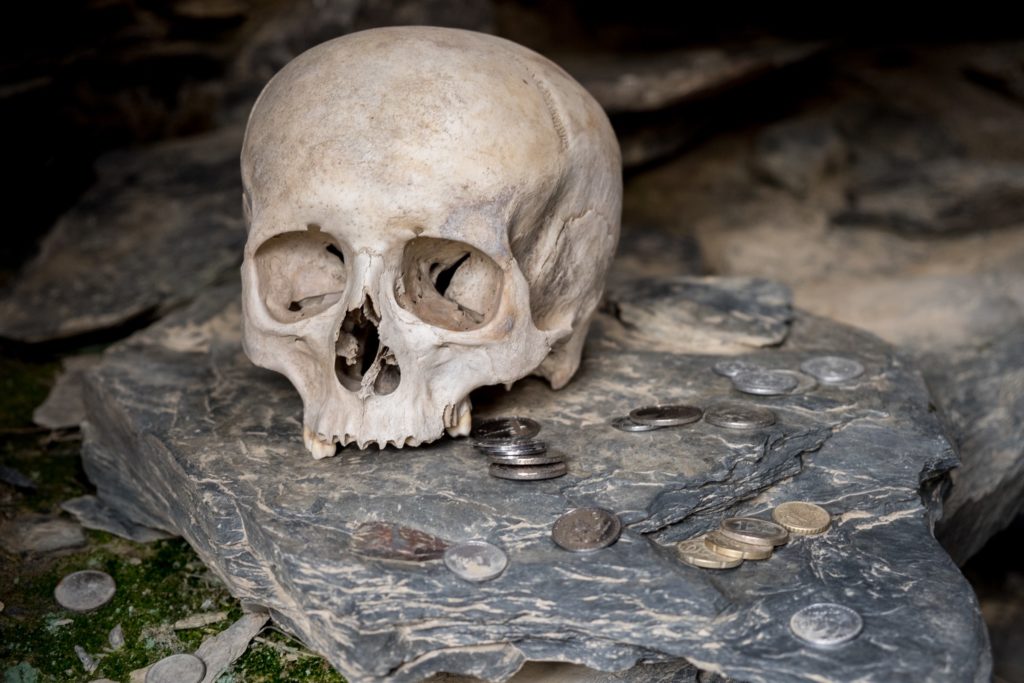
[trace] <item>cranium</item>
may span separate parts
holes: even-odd
[[[315,458],[335,454],[337,444],[412,446],[471,430],[469,392],[484,385],[510,384],[531,373],[546,377],[555,389],[565,385],[578,368],[582,346],[618,238],[621,191],[620,150],[605,114],[589,94],[560,68],[530,50],[493,36],[442,28],[412,27],[369,30],[329,41],[298,56],[268,83],[251,111],[241,158],[248,235],[242,272],[245,351],[255,364],[285,374],[304,399],[304,442]]]

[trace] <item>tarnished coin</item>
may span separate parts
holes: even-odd
[[[832,384],[845,382],[861,376],[865,370],[863,365],[857,361],[852,359],[838,356],[819,356],[805,361],[799,366],[802,371],[815,377],[822,382]]]
[[[576,508],[562,515],[553,525],[552,538],[557,545],[572,552],[584,552],[597,550],[611,545],[617,541],[621,532],[621,522],[616,514],[606,509],[594,507]]]
[[[762,369],[760,365],[748,361],[730,359],[720,361],[714,364],[712,368],[713,372],[722,376],[729,377],[733,377],[742,372],[758,370]]]
[[[755,406],[730,403],[714,405],[705,412],[704,419],[710,424],[720,427],[731,429],[751,429],[767,427],[773,425],[776,421],[775,413],[767,408]]]
[[[489,462],[493,464],[522,467],[527,466],[550,465],[564,462],[565,458],[564,454],[556,452],[547,452],[539,454],[529,454],[525,455],[513,454],[488,454]]]
[[[785,528],[775,522],[753,517],[735,517],[726,519],[722,522],[718,531],[724,535],[732,538],[743,543],[766,546],[775,546],[783,544],[788,540],[789,534]]]
[[[768,559],[772,554],[772,546],[744,543],[723,534],[718,531],[713,531],[704,537],[705,545],[713,552],[728,557],[734,558],[756,560]]]
[[[149,668],[145,677],[145,683],[201,683],[206,673],[205,663],[199,658],[191,654],[175,654],[158,661]]]
[[[714,552],[706,545],[704,536],[700,536],[677,543],[677,553],[680,559],[686,563],[696,567],[714,569],[727,569],[737,567],[744,561],[740,558],[727,557]]]
[[[531,418],[518,416],[487,418],[475,426],[471,433],[472,438],[479,441],[518,439],[530,439],[537,435],[541,429],[540,424]]]
[[[94,570],[84,570],[72,573],[66,576],[59,582],[54,591],[54,596],[57,602],[64,608],[78,612],[87,612],[98,608],[106,604],[114,597],[116,590],[116,585],[111,576],[103,572]]]
[[[521,481],[533,481],[551,479],[563,476],[568,472],[565,462],[560,462],[555,464],[534,466],[518,466],[499,464],[489,464],[489,471],[492,476],[502,479]]]
[[[834,603],[815,603],[799,610],[791,616],[789,624],[792,633],[800,639],[816,647],[828,648],[838,646],[855,638],[863,629],[863,620],[856,611],[846,606]]]
[[[801,535],[813,535],[822,533],[829,528],[831,519],[830,515],[824,508],[812,503],[800,501],[789,501],[781,504],[772,510],[772,518],[791,533]]]
[[[545,442],[533,439],[526,439],[524,440],[516,440],[498,443],[499,442],[489,442],[485,443],[475,442],[474,445],[477,449],[489,455],[538,455],[547,452],[547,446]]]
[[[630,432],[644,432],[656,430],[662,428],[656,425],[642,424],[635,422],[628,416],[622,416],[611,419],[609,423],[611,426],[621,431]]]
[[[505,552],[493,544],[482,541],[470,541],[451,546],[444,554],[444,562],[447,568],[462,579],[474,582],[481,582],[491,580],[497,577],[504,571],[508,564],[508,559]]]
[[[630,419],[638,423],[657,427],[678,426],[692,423],[701,419],[703,412],[700,408],[688,405],[658,405],[656,406],[646,406],[632,410],[629,414]]]
[[[731,378],[735,388],[744,393],[769,396],[789,393],[798,386],[799,382],[797,378],[790,373],[782,371],[761,369],[741,372]]]

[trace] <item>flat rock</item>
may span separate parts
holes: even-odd
[[[86,540],[81,526],[75,522],[64,518],[47,515],[30,513],[0,523],[0,546],[12,553],[42,553],[59,551],[84,545]]]
[[[187,301],[238,265],[246,236],[239,206],[241,187],[238,163],[242,129],[236,126],[205,135],[163,143],[148,148],[112,153],[98,162],[98,181],[74,208],[61,217],[45,239],[39,252],[0,297],[0,336],[27,343],[44,342],[103,330],[162,313]]]
[[[62,371],[58,376],[54,385],[44,402],[35,409],[32,418],[36,424],[51,429],[61,429],[78,427],[80,423],[85,417],[85,407],[82,400],[82,380],[84,373],[96,365],[100,359],[100,354],[84,354],[66,358],[62,363]]]
[[[61,502],[61,509],[74,516],[82,527],[107,532],[129,540],[141,543],[145,543],[172,537],[167,533],[137,524],[126,518],[93,495],[84,495]]]
[[[546,441],[568,455],[569,475],[533,484],[490,478],[485,462],[466,440],[445,440],[413,450],[345,451],[335,458],[313,461],[301,445],[301,400],[283,377],[253,367],[239,350],[237,292],[225,287],[109,351],[87,386],[84,464],[102,499],[136,522],[183,535],[238,598],[267,607],[275,622],[321,653],[351,681],[417,681],[439,672],[506,681],[528,660],[557,660],[611,673],[645,662],[689,661],[702,670],[748,681],[867,680],[986,680],[991,670],[986,634],[972,591],[931,533],[946,472],[956,464],[919,377],[901,356],[875,337],[801,313],[793,314],[784,344],[743,356],[767,366],[796,369],[803,360],[825,352],[857,358],[867,370],[858,381],[774,398],[744,398],[710,368],[720,357],[635,349],[603,336],[616,320],[597,325],[578,377],[559,393],[530,378],[508,391],[482,390],[473,398],[479,415],[523,414],[540,420]],[[766,513],[774,504],[793,499],[814,500],[833,513],[833,528],[823,536],[795,539],[768,560],[721,572],[694,569],[677,561],[672,542],[716,527],[725,515]],[[488,583],[468,583],[451,574],[435,556],[360,554],[353,548],[356,532],[368,523],[386,523],[450,543],[480,538],[503,548],[511,562],[503,575]],[[638,434],[619,433],[606,422],[641,404],[678,399],[703,405],[728,398],[771,407],[779,418],[773,427],[756,433],[723,430],[705,423]],[[866,625],[863,635],[826,657],[793,639],[786,627],[790,615],[805,604],[839,601],[861,612]],[[567,510],[584,504],[613,509],[625,525],[618,543],[589,555],[564,552],[550,540],[551,524]],[[648,308],[683,306],[678,288],[649,285]],[[721,302],[738,295],[734,289],[711,299]]]

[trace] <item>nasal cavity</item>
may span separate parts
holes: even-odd
[[[378,330],[379,316],[368,296],[360,307],[349,311],[342,322],[337,336],[335,370],[338,378],[343,387],[364,397],[372,394],[383,395],[391,393],[398,387],[401,375],[397,360],[389,348],[381,345]]]

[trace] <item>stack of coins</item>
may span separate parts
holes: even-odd
[[[534,437],[540,432],[540,425],[530,418],[514,416],[489,419],[478,425],[473,432],[473,446],[489,457],[489,474],[498,478],[521,481],[544,480],[564,476],[568,472],[564,455],[548,451],[547,443]]]
[[[771,512],[774,521],[753,517],[734,517],[723,520],[718,529],[707,534],[680,542],[676,549],[681,560],[690,565],[704,568],[723,569],[737,567],[745,560],[764,560],[771,557],[776,547],[786,543],[791,535],[813,535],[823,533],[830,525],[830,514],[821,507],[811,503],[792,501],[780,505]]]

